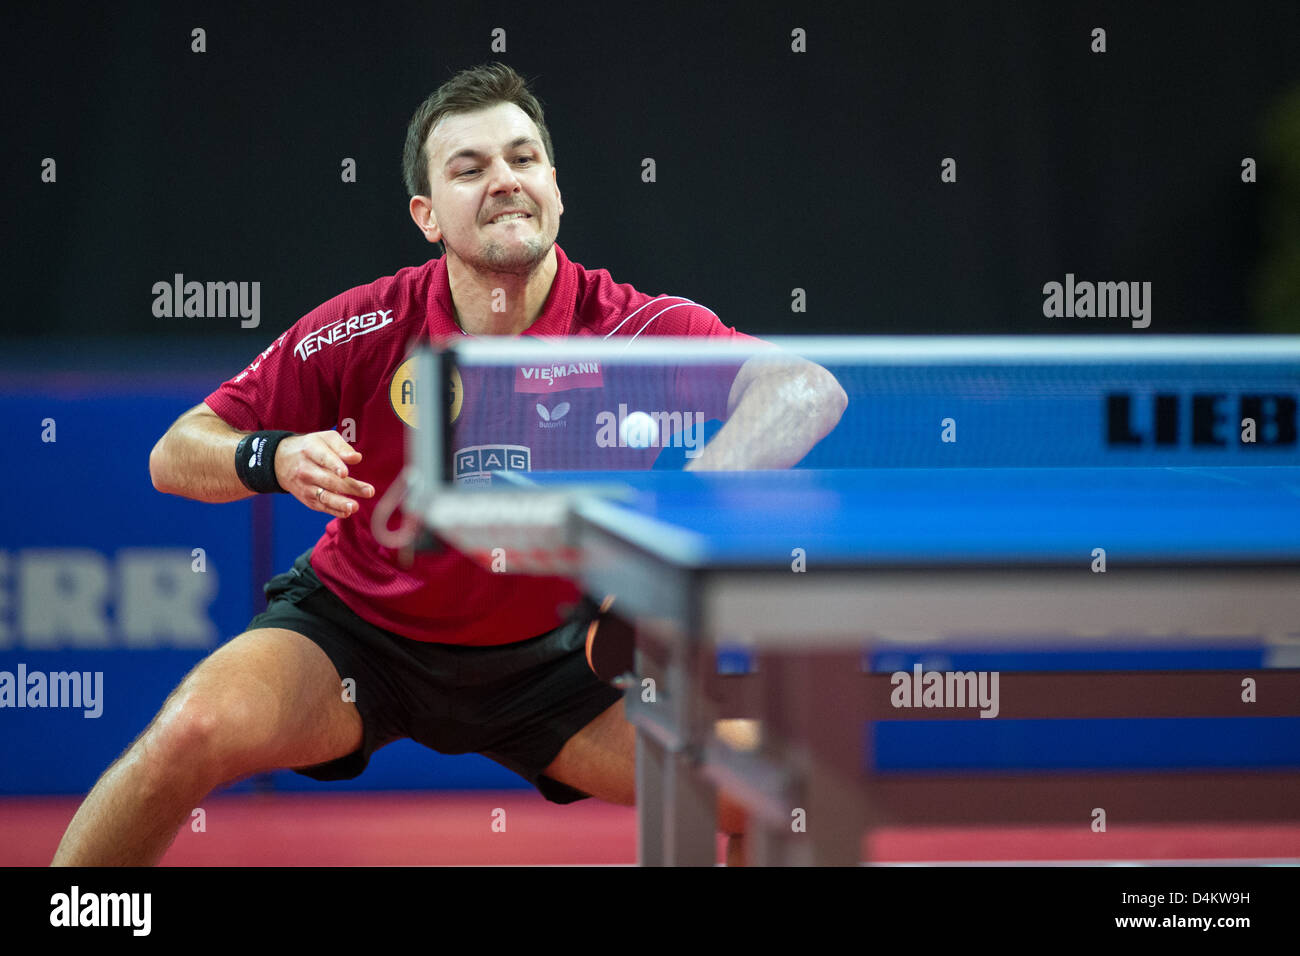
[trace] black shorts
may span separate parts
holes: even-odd
[[[252,619],[248,628],[281,627],[307,636],[325,651],[342,679],[354,679],[354,699],[364,725],[361,748],[343,758],[295,771],[320,781],[350,779],[360,775],[377,749],[395,740],[407,737],[443,754],[481,753],[531,782],[547,800],[564,805],[589,796],[542,774],[571,737],[622,697],[621,692],[595,677],[585,659],[586,626],[595,608],[586,601],[569,622],[552,631],[520,642],[490,647],[465,647],[416,641],[372,625],[354,613],[319,580],[310,565],[310,549],[296,560],[292,570],[273,577],[264,587],[269,607]]]

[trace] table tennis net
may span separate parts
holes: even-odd
[[[851,468],[1179,466],[1300,464],[1296,409],[1300,391],[1300,337],[1184,338],[1166,342],[1120,338],[876,338],[778,339],[750,346],[695,339],[663,339],[625,343],[579,339],[475,341],[456,350],[447,388],[449,426],[445,437],[452,479],[461,484],[489,483],[498,472],[679,469],[708,454],[709,443],[728,427],[753,455],[779,443],[803,452],[797,467]],[[840,389],[847,401],[841,414],[826,415]]]

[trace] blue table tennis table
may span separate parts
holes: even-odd
[[[488,434],[461,439],[435,415],[409,436],[410,506],[435,535],[484,561],[489,551],[505,557],[511,571],[570,574],[637,623],[636,682],[627,689],[627,714],[637,727],[641,862],[712,862],[715,788],[740,796],[753,813],[755,862],[857,862],[861,833],[884,822],[1085,821],[1100,808],[1117,820],[1291,820],[1300,804],[1300,626],[1297,618],[1300,337],[870,337],[771,342],[832,371],[851,398],[842,422],[792,471],[713,475],[683,472],[685,451],[666,446],[651,472],[549,472],[536,463],[493,475],[491,489],[458,489],[451,451],[500,440]],[[731,358],[694,340],[646,343],[637,353],[604,342],[473,341],[419,359],[418,377],[441,395],[455,365],[510,368],[563,358],[628,369],[670,364],[687,378]],[[960,708],[894,707],[894,680],[918,665],[946,675],[1005,673],[996,720]],[[756,749],[736,751],[714,735],[715,720],[757,717],[761,732]],[[573,451],[594,438],[589,428],[569,429]],[[609,409],[626,399],[610,379]]]
[[[640,863],[708,866],[714,862],[717,786],[741,800],[752,814],[751,858],[757,863],[857,864],[864,830],[888,822],[1090,820],[1099,807],[1118,820],[1294,819],[1300,812],[1300,743],[1264,765],[1194,767],[1133,774],[1062,764],[1049,773],[874,773],[872,752],[882,721],[942,718],[966,722],[973,732],[998,723],[944,701],[933,709],[898,693],[900,681],[863,663],[888,648],[925,648],[929,653],[1079,651],[1096,654],[1132,649],[1243,648],[1266,667],[1003,675],[999,713],[1004,721],[1130,718],[1243,718],[1242,734],[1269,721],[1273,734],[1300,736],[1300,466],[1171,468],[973,468],[695,472],[534,473],[502,477],[541,492],[615,485],[624,495],[576,494],[563,510],[562,535],[579,559],[582,587],[596,598],[609,594],[638,629],[635,678],[626,691],[627,715],[636,727]],[[758,748],[736,751],[713,736],[715,720],[743,716],[761,721]],[[739,693],[717,674],[717,649],[745,647],[759,663]]]

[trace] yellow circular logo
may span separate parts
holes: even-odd
[[[403,422],[413,428],[418,428],[418,398],[417,381],[415,373],[416,359],[412,357],[403,362],[395,372],[390,384],[390,402],[394,411]],[[458,369],[453,368],[449,383],[449,422],[454,423],[459,416],[463,402],[463,386],[461,377]]]

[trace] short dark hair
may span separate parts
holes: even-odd
[[[527,82],[508,65],[498,62],[463,70],[442,85],[419,106],[409,123],[403,154],[403,174],[408,195],[430,195],[430,184],[425,143],[431,129],[443,117],[450,114],[475,112],[503,102],[514,103],[531,119],[538,129],[549,163],[554,166],[555,160],[551,137],[545,124],[541,104],[529,90]]]

